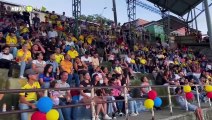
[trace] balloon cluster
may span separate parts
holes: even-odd
[[[53,105],[53,101],[48,97],[43,97],[39,99],[37,104],[36,105],[39,111],[34,112],[31,117],[31,120],[58,120],[59,118],[59,114],[57,110],[53,109],[52,110]]]
[[[191,91],[191,87],[189,85],[185,85],[183,88],[184,92],[186,93],[185,96],[187,100],[193,100],[194,96],[192,92]]]
[[[151,109],[155,106],[156,107],[160,107],[162,105],[162,101],[161,98],[157,97],[157,92],[153,90],[152,90],[148,92],[148,99],[145,100],[144,105],[146,109]]]
[[[207,94],[207,97],[211,99],[212,97],[212,86],[210,85],[206,85],[205,88],[206,93],[207,92],[206,96]]]

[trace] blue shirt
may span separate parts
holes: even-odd
[[[52,76],[50,76],[48,77],[43,74],[40,74],[39,76],[39,80],[40,78],[44,78],[43,79],[44,82],[49,82],[53,79],[55,78]]]

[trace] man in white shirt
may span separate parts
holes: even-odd
[[[66,19],[65,12],[62,13],[64,14],[60,16],[61,21],[64,21],[62,22],[66,21]]]
[[[58,36],[57,30],[56,32],[53,28],[50,28],[50,31],[48,31],[48,38],[54,38]]]
[[[8,46],[4,46],[1,53],[0,54],[0,68],[5,68],[9,69],[8,76],[11,77],[12,75],[13,63],[12,59],[13,61],[13,55],[9,53],[10,49],[10,47]]]
[[[84,56],[81,57],[81,61],[85,63],[86,63],[87,67],[88,66],[92,65],[92,59],[89,55],[89,53],[90,52],[86,51]]]
[[[70,90],[66,90],[68,91],[59,91],[59,97],[60,101],[59,105],[64,106],[70,104],[74,104],[74,101],[73,103],[72,98]],[[70,86],[67,82],[68,78],[68,73],[65,71],[64,70],[61,74],[61,80],[58,80],[57,82],[58,88],[70,88]],[[75,115],[71,113],[72,108],[62,108],[62,113],[64,117],[65,120],[69,120],[76,119]]]

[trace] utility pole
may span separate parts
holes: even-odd
[[[205,10],[206,22],[207,20],[208,33],[210,46],[211,50],[212,48],[212,24],[211,20],[210,13],[208,5],[208,1],[207,0],[204,0],[203,4],[204,3]]]
[[[112,0],[113,4],[113,10],[112,8],[114,15],[115,28],[116,26],[117,28],[117,18],[116,5],[116,1],[114,0]]]

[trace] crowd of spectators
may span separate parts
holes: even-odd
[[[109,35],[102,34],[103,32],[96,33],[84,30],[77,36],[73,35],[73,30],[69,27],[73,24],[72,20],[65,16],[65,12],[63,15],[56,15],[54,11],[45,15],[45,21],[41,21],[37,12],[31,22],[29,13],[25,12],[22,13],[7,11],[3,4],[1,4],[0,29],[0,43],[1,47],[0,60],[0,67],[9,69],[8,77],[12,77],[13,66],[19,66],[20,70],[19,79],[27,78],[28,82],[22,89],[49,88],[81,87],[102,86],[112,86],[115,88],[109,89],[99,89],[95,90],[95,94],[94,101],[103,103],[96,105],[96,119],[99,120],[99,114],[103,112],[103,119],[110,119],[115,118],[117,114],[122,116],[125,112],[124,102],[110,103],[107,104],[102,102],[114,100],[124,100],[123,89],[120,89],[119,86],[130,85],[135,73],[152,74],[156,77],[153,82],[157,85],[202,85],[211,84],[212,80],[212,68],[207,57],[185,46],[180,48],[172,49],[168,46],[163,46],[159,40],[156,45],[150,46],[138,43],[131,47],[123,39],[120,34],[116,36],[116,40],[111,40]],[[72,98],[79,96],[78,100],[81,102],[88,103],[91,101],[91,89],[85,89],[80,91],[51,91],[49,94],[55,105],[61,105],[74,104],[78,101]],[[29,93],[20,93],[20,101],[19,108],[22,109],[34,108],[38,97],[44,95],[41,93],[37,94],[33,92]],[[77,119],[73,113],[71,108],[63,108],[58,110],[60,114],[60,120],[66,120]],[[138,115],[138,109],[135,101],[129,101],[130,116],[134,116]],[[150,85],[148,78],[144,77],[141,81],[141,86],[145,87]],[[204,103],[206,100],[203,88],[199,88],[200,98]],[[141,97],[146,97],[149,90],[148,88],[141,88]],[[27,120],[27,113],[21,113],[21,120]],[[111,62],[112,66],[101,66],[101,63]],[[129,89],[128,99],[132,99]],[[196,91],[195,87],[191,90]],[[89,109],[90,105],[85,107]]]

